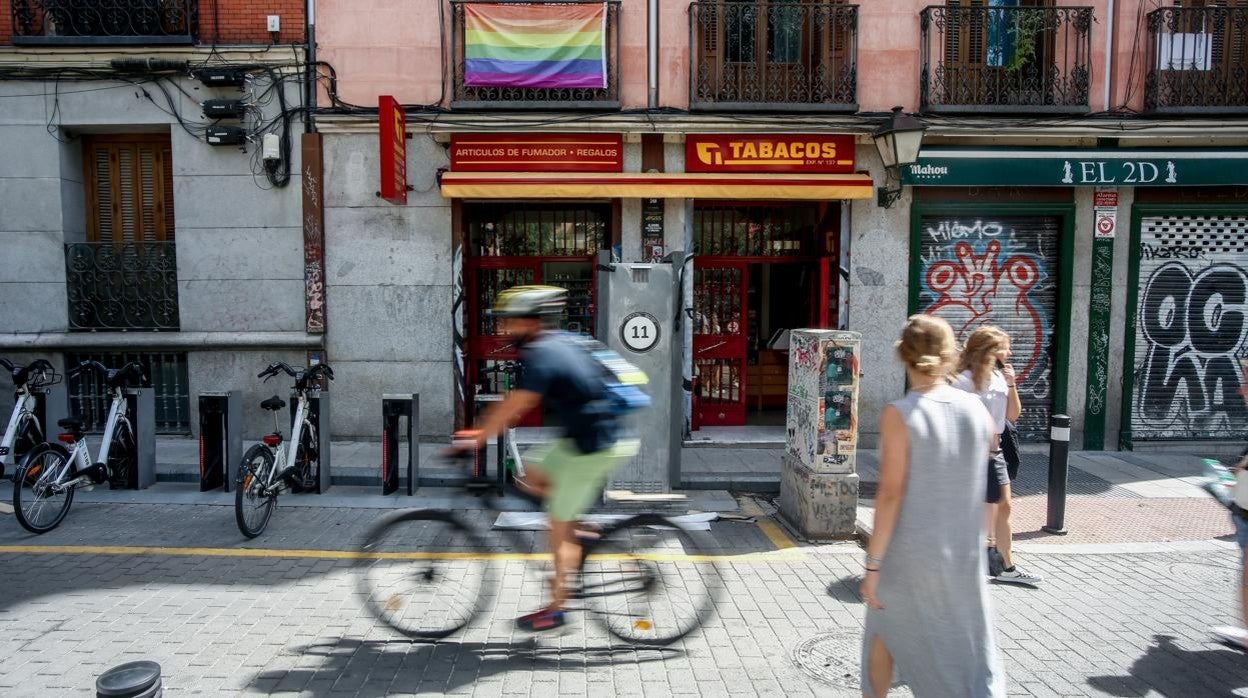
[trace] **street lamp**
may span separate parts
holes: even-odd
[[[880,207],[890,208],[902,193],[901,169],[917,162],[921,144],[926,125],[914,117],[904,113],[902,106],[893,107],[891,117],[871,134],[886,170],[886,178],[896,178],[896,188],[881,187],[877,188],[877,202]]]

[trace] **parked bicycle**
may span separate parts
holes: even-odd
[[[487,542],[488,532],[480,531],[449,509],[413,509],[394,513],[380,520],[364,538],[356,563],[358,588],[365,605],[375,617],[409,638],[443,639],[469,624],[487,604],[497,603],[495,587],[502,576],[493,566],[528,548],[521,535],[506,531],[501,534],[507,540]],[[582,535],[583,556],[570,600],[584,610],[610,634],[633,645],[668,646],[701,626],[713,613],[720,585],[713,562],[702,554],[692,535],[660,514],[643,513],[605,525],[599,532]],[[483,498],[489,512],[498,512],[496,499],[504,491],[496,481],[476,476],[465,485],[468,492]],[[643,501],[647,496],[624,493],[614,497],[622,501]],[[533,501],[526,493],[508,486],[506,490]],[[532,551],[519,559],[532,559]]]
[[[280,492],[289,490],[296,493],[315,489],[319,473],[319,444],[316,428],[309,418],[309,396],[317,387],[322,376],[334,381],[334,373],[328,364],[317,364],[305,370],[293,368],[283,362],[274,362],[257,376],[267,381],[282,372],[295,379],[296,405],[291,437],[286,448],[281,447],[284,440],[277,413],[288,404],[276,395],[260,403],[261,409],[274,413],[275,431],[263,437],[244,454],[237,476],[235,511],[238,528],[248,538],[258,537],[267,527]]]
[[[23,457],[14,475],[13,510],[20,524],[32,533],[44,533],[58,526],[68,513],[76,488],[92,488],[108,481],[113,488],[126,488],[132,480],[137,455],[135,436],[125,392],[128,387],[141,385],[146,379],[139,363],[128,363],[120,369],[111,369],[97,361],[83,361],[66,374],[72,378],[89,371],[96,372],[102,379],[112,397],[102,436],[98,461],[94,461],[84,434],[84,421],[80,416],[58,420],[58,426],[68,431],[57,435],[58,443],[45,442],[35,447]]]
[[[8,359],[0,358],[0,368],[10,372],[17,396],[5,430],[0,436],[0,480],[5,476],[8,466],[44,440],[43,427],[35,413],[37,395],[42,390],[60,382],[61,378],[50,362],[40,358],[25,366],[14,364]]]

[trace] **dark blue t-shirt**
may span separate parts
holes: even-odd
[[[573,440],[582,453],[590,453],[609,448],[615,441],[615,420],[608,414],[604,398],[606,384],[603,369],[573,337],[565,333],[549,331],[521,347],[520,356],[523,368],[517,388],[541,394],[543,404],[562,428],[564,437]]]

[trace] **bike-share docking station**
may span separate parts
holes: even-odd
[[[57,382],[50,385],[43,385],[28,387],[34,402],[31,412],[38,421],[39,428],[44,439],[54,439],[58,420],[70,416],[67,384],[61,382],[58,374]],[[24,450],[19,452],[4,454],[7,465],[6,476],[11,475],[16,465],[25,454]],[[14,392],[12,401],[0,404],[0,419],[8,418],[21,397]],[[7,425],[0,422],[0,437]],[[19,444],[15,438],[13,448],[17,448]]]
[[[412,496],[419,483],[419,394],[383,394],[382,403],[382,418],[383,422],[381,480],[382,478],[382,495],[390,495],[400,488],[400,468],[399,447],[400,419],[405,417],[408,448],[408,455],[406,465],[406,495]]]
[[[608,487],[617,490],[628,490],[639,493],[667,493],[679,485],[683,421],[682,364],[682,318],[680,314],[683,252],[670,253],[661,263],[612,263],[610,252],[601,252],[598,260],[597,289],[598,307],[597,338],[646,373],[649,380],[644,389],[651,396],[651,406],[625,417],[627,425],[640,441],[639,455],[613,473]]]
[[[198,399],[200,440],[199,482],[201,492],[219,489],[229,493],[236,476],[237,460],[243,452],[242,439],[243,424],[241,399],[230,391],[222,392],[201,392]]]
[[[134,432],[135,444],[134,462],[130,470],[129,480],[126,484],[126,489],[145,489],[156,483],[155,428],[155,397],[153,388],[126,388],[123,393],[125,397]]]
[[[317,464],[315,490],[316,494],[322,494],[329,490],[332,483],[330,437],[329,431],[330,419],[330,393],[326,390],[319,388],[307,390],[307,419],[317,433],[314,445],[317,450]],[[289,434],[293,434],[295,421],[297,417],[298,391],[291,389],[289,404],[291,417]]]

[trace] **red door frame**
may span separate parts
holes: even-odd
[[[721,380],[733,381],[733,376],[718,376],[698,374],[701,393],[699,423],[705,426],[731,426],[743,424],[745,415],[746,372],[749,263],[733,258],[717,257],[694,261],[694,308],[693,359],[695,363],[705,360],[716,360],[736,363],[736,401],[728,402],[711,397],[714,393],[733,392],[732,385],[723,386]],[[716,308],[709,309],[706,302],[699,303],[699,287],[707,282],[698,280],[718,271],[736,274],[738,287],[734,289],[721,277],[711,294],[720,298],[727,292],[736,294],[735,315],[722,316],[723,303],[712,301]]]
[[[728,255],[698,256],[694,258],[695,283],[697,270],[723,268],[740,268],[742,281],[741,296],[741,311],[739,335],[725,340],[725,335],[700,334],[695,320],[693,346],[693,360],[714,358],[740,361],[738,402],[730,407],[707,399],[709,390],[707,377],[701,377],[699,388],[701,395],[695,420],[702,426],[737,426],[745,424],[748,340],[747,334],[749,270],[750,264],[812,264],[817,275],[817,282],[812,289],[814,296],[808,299],[813,327],[835,328],[838,312],[829,299],[829,289],[837,280],[839,249],[839,216],[830,216],[833,211],[830,203],[819,203],[818,221],[812,246],[821,254],[785,256]],[[741,202],[707,201],[713,205],[767,206],[789,204],[793,202]]]

